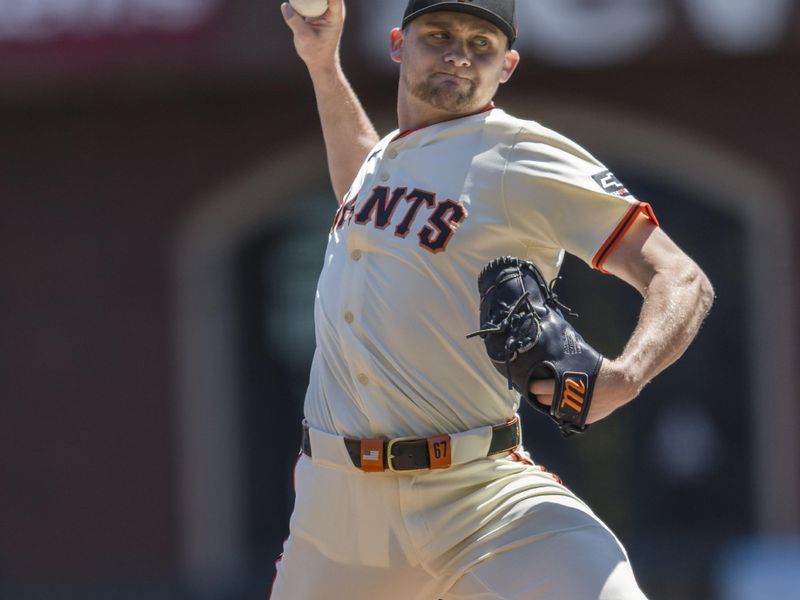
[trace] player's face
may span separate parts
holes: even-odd
[[[400,64],[400,91],[413,97],[417,102],[444,113],[463,114],[478,110],[492,101],[499,85],[510,78],[519,60],[518,52],[507,50],[508,40],[501,30],[483,19],[462,13],[442,11],[420,16],[409,24],[405,31],[393,29],[391,41],[392,58]]]

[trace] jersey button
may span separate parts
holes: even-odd
[[[379,177],[382,182],[386,182],[390,179],[390,175],[388,173],[384,172],[382,173],[381,173]]]
[[[344,314],[344,318],[345,320],[348,324],[352,323],[354,319],[354,315],[350,312],[349,311]]]
[[[357,377],[358,382],[363,385],[367,385],[369,383],[369,379],[366,374],[362,373],[360,373]]]
[[[351,253],[351,257],[353,261],[358,261],[360,260],[362,256],[362,252],[359,250],[355,250]]]

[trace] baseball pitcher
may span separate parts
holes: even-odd
[[[345,19],[345,0],[332,0],[308,18],[299,13],[307,2],[292,0],[297,10],[285,2],[280,8],[313,82],[338,209],[334,215],[315,301],[316,346],[305,403],[302,449],[295,471],[296,503],[271,596],[276,600],[594,600],[644,599],[623,546],[583,501],[533,461],[522,445],[517,411],[522,397],[549,415],[565,435],[581,432],[635,398],[643,387],[686,350],[711,306],[714,291],[700,268],[664,234],[650,205],[638,201],[607,168],[579,145],[538,123],[514,117],[492,103],[498,87],[509,81],[520,64],[514,0],[409,0],[401,23],[388,34],[390,56],[399,66],[397,129],[380,139],[342,72],[338,50]],[[563,319],[566,311],[552,287],[566,251],[631,285],[644,296],[638,323],[620,357],[602,357]]]

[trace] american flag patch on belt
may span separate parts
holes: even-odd
[[[380,455],[378,451],[374,450],[370,450],[372,451],[365,452],[362,456],[362,460],[373,461],[377,461],[380,459]]]

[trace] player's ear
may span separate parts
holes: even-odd
[[[505,53],[503,66],[501,74],[500,83],[505,83],[510,79],[517,67],[520,61],[520,54],[515,50],[510,50]]]
[[[392,60],[397,63],[402,63],[402,50],[404,42],[404,34],[402,30],[396,27],[391,30],[390,35],[390,55]]]

